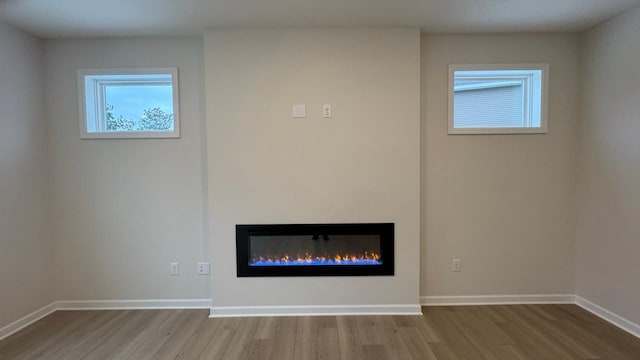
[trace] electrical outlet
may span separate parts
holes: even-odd
[[[292,112],[293,118],[306,118],[306,105],[304,104],[296,104],[292,106]]]
[[[331,118],[332,116],[332,106],[329,104],[324,104],[323,107],[323,117],[326,118]]]
[[[170,263],[170,275],[179,275],[179,263]]]
[[[461,259],[457,258],[453,258],[452,261],[452,271],[455,272],[460,272],[461,270]]]
[[[210,273],[210,263],[208,262],[199,262],[197,265],[197,273],[200,275],[209,275]]]

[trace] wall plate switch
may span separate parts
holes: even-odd
[[[210,263],[208,262],[199,262],[197,265],[197,273],[200,275],[209,275],[210,273]]]
[[[453,258],[452,261],[452,271],[455,272],[460,272],[461,270],[461,259],[457,258]]]
[[[331,104],[324,104],[323,107],[323,117],[326,118],[331,118],[332,116],[332,108]]]
[[[179,263],[170,263],[170,275],[179,275]]]
[[[304,104],[297,104],[292,106],[293,117],[296,118],[305,118],[306,116],[306,105]]]

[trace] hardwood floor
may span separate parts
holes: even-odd
[[[85,311],[62,311],[56,312],[0,342],[0,359],[91,359],[222,359],[226,360],[245,359],[341,359],[345,360],[384,359],[595,359],[640,359],[640,339],[624,332],[574,305],[519,305],[511,306],[423,307],[424,316],[356,316],[232,318],[207,319],[207,310]]]

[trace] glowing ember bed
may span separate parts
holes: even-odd
[[[365,224],[285,224],[263,225],[236,225],[237,277],[268,276],[361,276],[394,275],[393,253],[394,247],[394,223],[367,223]]]

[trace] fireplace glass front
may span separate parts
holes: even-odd
[[[393,275],[393,223],[376,223],[374,224],[312,224],[236,225],[237,271],[238,277],[257,276],[341,276]]]

